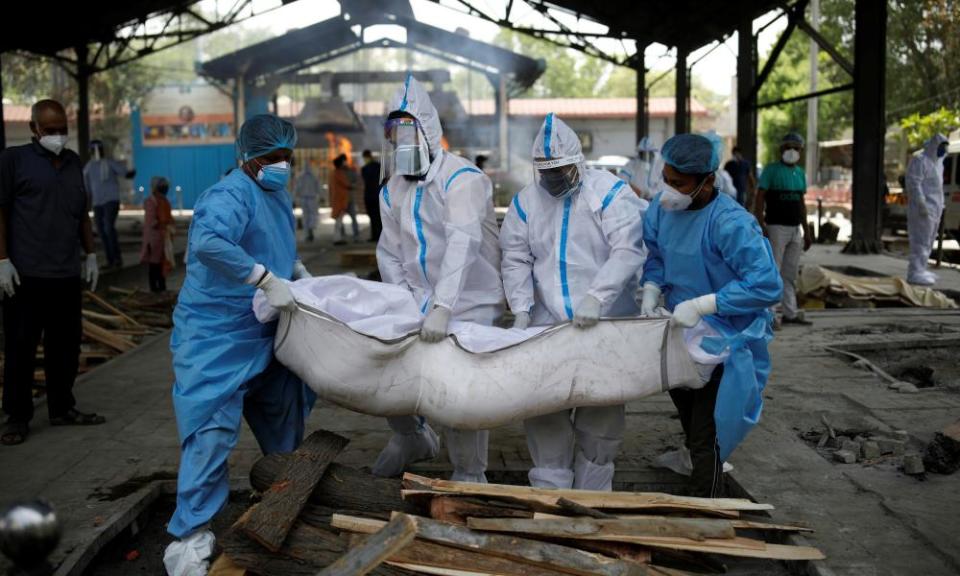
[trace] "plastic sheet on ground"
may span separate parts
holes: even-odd
[[[671,328],[669,319],[603,319],[597,326],[582,331],[569,324],[521,331],[469,324],[451,326],[452,335],[436,345],[423,342],[418,337],[420,315],[415,302],[402,288],[345,277],[324,277],[298,281],[292,284],[300,309],[293,313],[281,313],[275,344],[275,356],[325,400],[356,411],[378,416],[419,414],[438,424],[465,429],[485,429],[572,407],[622,404],[673,388],[699,386],[698,373],[685,346],[682,331]],[[258,317],[265,321],[272,315],[261,294],[254,300]]]
[[[828,294],[843,295],[860,300],[897,301],[910,306],[949,309],[958,308],[957,303],[936,289],[912,285],[906,282],[903,278],[890,276],[874,277],[852,276],[818,266],[804,266],[799,277],[797,288],[799,293],[816,297],[821,297]]]

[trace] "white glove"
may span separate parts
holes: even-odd
[[[657,285],[652,282],[646,282],[643,286],[638,295],[640,296],[639,300],[641,312],[641,316],[646,317],[656,317],[660,315],[658,311],[660,301],[661,289]]]
[[[215,536],[209,529],[202,529],[181,540],[176,540],[169,544],[164,553],[163,562],[168,575],[179,576],[205,576],[209,568],[209,562],[214,550]]]
[[[582,299],[575,312],[573,323],[577,328],[585,328],[594,326],[598,323],[602,306],[599,300],[595,297],[588,294]]]
[[[313,277],[303,264],[301,260],[297,259],[295,262],[293,269],[293,274],[292,276],[293,280],[299,280],[305,278],[311,278]]]
[[[16,269],[9,258],[0,260],[0,290],[8,297],[14,296],[16,287],[20,285],[20,281],[18,273]]]
[[[263,291],[269,304],[273,307],[279,310],[291,312],[297,310],[297,304],[292,292],[288,284],[268,271],[256,286]]]
[[[420,333],[420,339],[426,342],[433,343],[442,341],[447,336],[447,327],[451,313],[450,309],[440,306],[434,306],[426,317],[422,325]]]
[[[531,318],[529,312],[516,312],[512,328],[517,329],[525,329],[530,326]]]
[[[929,219],[929,210],[926,202],[924,198],[920,198],[918,204],[918,210],[919,214],[922,219]]]
[[[681,302],[676,306],[673,312],[672,320],[674,324],[687,328],[692,328],[698,324],[702,317],[717,313],[716,294],[709,294]]]
[[[91,253],[86,255],[85,261],[83,265],[83,273],[86,282],[90,283],[90,291],[95,292],[99,276],[99,269],[96,253]]]

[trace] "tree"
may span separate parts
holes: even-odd
[[[960,108],[949,109],[943,107],[936,111],[923,115],[916,113],[902,119],[900,125],[911,148],[919,148],[925,140],[937,134],[942,134],[946,135],[960,127]]]
[[[893,125],[913,114],[928,114],[943,106],[954,106],[960,97],[960,44],[960,13],[954,0],[888,0],[888,19],[886,65],[886,104],[888,125]],[[762,102],[800,95],[809,91],[809,37],[797,30],[787,43],[767,81],[761,89],[758,101]],[[766,161],[774,160],[778,152],[778,141],[788,130],[805,131],[807,102],[798,102],[764,110],[760,113],[760,137]],[[854,0],[821,0],[819,32],[849,60],[853,62],[854,20]],[[835,139],[852,128],[853,96],[850,91],[819,98],[818,140]],[[818,90],[851,82],[852,78],[824,52],[820,51],[818,65],[820,82]]]

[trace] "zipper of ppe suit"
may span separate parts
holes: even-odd
[[[427,244],[423,229],[423,224],[420,211],[423,193],[423,187],[417,186],[413,208],[413,216],[416,235],[419,244],[418,259],[423,274],[425,285],[432,290],[427,273],[426,257],[427,251]],[[429,294],[421,306],[421,313],[425,313],[430,298]]]
[[[568,319],[572,320],[574,315],[573,313],[567,277],[567,264],[566,259],[568,230],[569,226],[569,219],[573,196],[568,196],[564,201],[564,210],[562,220],[561,229],[559,263],[559,269],[564,307]]]

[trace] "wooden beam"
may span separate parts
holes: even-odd
[[[661,493],[642,493],[549,489],[491,484],[479,484],[432,479],[407,473],[403,476],[405,485],[409,481],[414,485],[427,486],[435,492],[491,497],[504,497],[556,507],[560,498],[564,498],[583,506],[594,508],[639,509],[672,509],[701,511],[720,510],[724,511],[757,510],[773,510],[773,505],[752,502],[744,499],[726,498],[701,498],[677,496]]]
[[[572,574],[584,576],[607,575],[639,576],[646,574],[642,566],[606,557],[570,547],[511,536],[505,536],[475,532],[463,527],[414,516],[418,538],[443,545],[559,571],[564,574]],[[331,523],[334,527],[350,531],[363,531],[379,525],[378,521],[339,515],[335,515]]]
[[[310,435],[294,453],[285,470],[264,494],[260,503],[254,505],[234,526],[268,549],[274,552],[278,551],[311,494],[331,462],[347,446],[348,440],[331,432],[320,430]]]
[[[398,565],[411,569],[420,570],[424,568],[439,569],[446,571],[455,570],[468,570],[472,573],[479,574],[505,576],[563,576],[561,572],[484,554],[441,545],[421,540],[414,540],[409,545],[390,557],[388,561],[391,565]],[[353,534],[350,539],[351,545],[356,541],[361,542],[368,537],[360,534]]]
[[[403,549],[414,540],[417,530],[415,523],[410,516],[401,513],[397,515],[388,523],[359,546],[352,548],[335,562],[320,572],[318,576],[361,576],[369,572],[387,559]]]
[[[439,496],[431,499],[429,507],[430,511],[430,517],[434,519],[455,524],[466,525],[468,517],[522,518],[533,518],[535,513],[529,510],[507,507],[500,505],[495,501],[486,501],[470,498],[461,498],[446,496]]]
[[[633,542],[639,537],[680,537],[703,542],[709,538],[722,539],[731,539],[735,537],[735,530],[727,520],[684,518],[652,517],[648,518],[638,517],[629,520],[571,517],[554,519],[512,519],[490,518],[468,518],[468,527],[475,530],[516,533],[550,537],[612,541]]]
[[[111,313],[121,317],[135,327],[145,327],[136,320],[93,292],[88,290],[84,293],[89,299]]]
[[[312,504],[345,510],[362,511],[365,515],[388,518],[391,511],[398,511],[420,513],[421,509],[401,497],[401,483],[399,479],[376,477],[369,473],[334,462],[330,464],[309,499]],[[264,491],[268,489],[293,457],[293,454],[274,454],[262,457],[254,465],[250,474],[250,483],[257,490]]]

